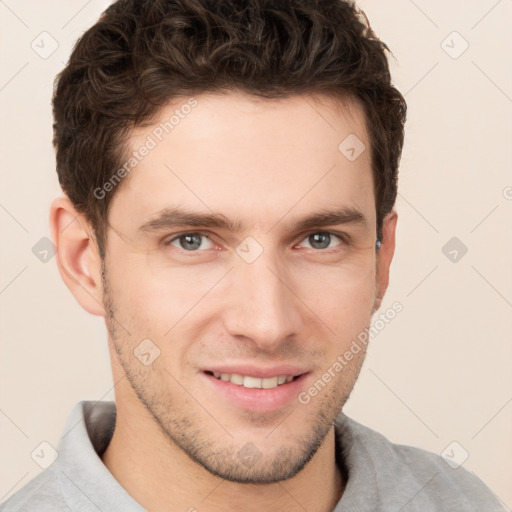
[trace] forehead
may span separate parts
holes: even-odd
[[[151,124],[134,130],[128,142],[128,154],[139,153],[137,164],[126,175],[112,202],[112,215],[120,214],[134,222],[149,219],[161,209],[180,206],[198,211],[220,212],[225,216],[251,225],[268,222],[273,223],[292,209],[298,214],[333,204],[365,210],[371,218],[374,214],[373,176],[371,171],[370,148],[363,108],[357,101],[335,100],[326,96],[296,96],[284,99],[262,99],[242,93],[208,94],[177,100],[161,109]],[[142,147],[149,148],[141,159]]]

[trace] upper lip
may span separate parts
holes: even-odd
[[[213,366],[203,369],[204,372],[231,374],[236,374],[258,378],[266,378],[278,376],[296,376],[309,372],[305,367],[287,364],[285,364],[269,367],[258,367],[251,365],[243,365]]]

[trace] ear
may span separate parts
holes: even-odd
[[[389,274],[391,262],[395,251],[395,235],[398,216],[396,211],[392,210],[383,220],[381,246],[377,254],[376,289],[376,296],[374,306],[374,311],[376,311],[380,306],[387,289],[389,282]]]
[[[54,200],[50,209],[50,227],[54,243],[57,247],[56,258],[59,271],[64,282],[81,306],[88,312],[94,315],[105,316],[105,311],[103,305],[103,286],[101,278],[101,261],[97,243],[92,228],[83,215],[77,212],[69,198],[61,197]]]

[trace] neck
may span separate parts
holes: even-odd
[[[243,484],[227,481],[213,475],[192,460],[164,434],[144,409],[135,413],[118,405],[115,431],[108,447],[102,456],[102,461],[117,480],[136,501],[148,511],[182,510],[208,512],[226,512],[243,509],[247,512],[264,510],[284,512],[302,510],[313,512],[331,512],[341,498],[345,484],[335,459],[335,428],[330,430],[316,454],[300,473],[287,480],[270,484]]]

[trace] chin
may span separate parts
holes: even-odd
[[[247,443],[238,453],[227,460],[219,461],[218,459],[205,461],[195,460],[213,475],[228,481],[243,484],[270,484],[290,479],[302,471],[318,450],[318,445],[306,453],[295,454],[291,449],[283,448],[273,455],[264,457],[253,444]]]

